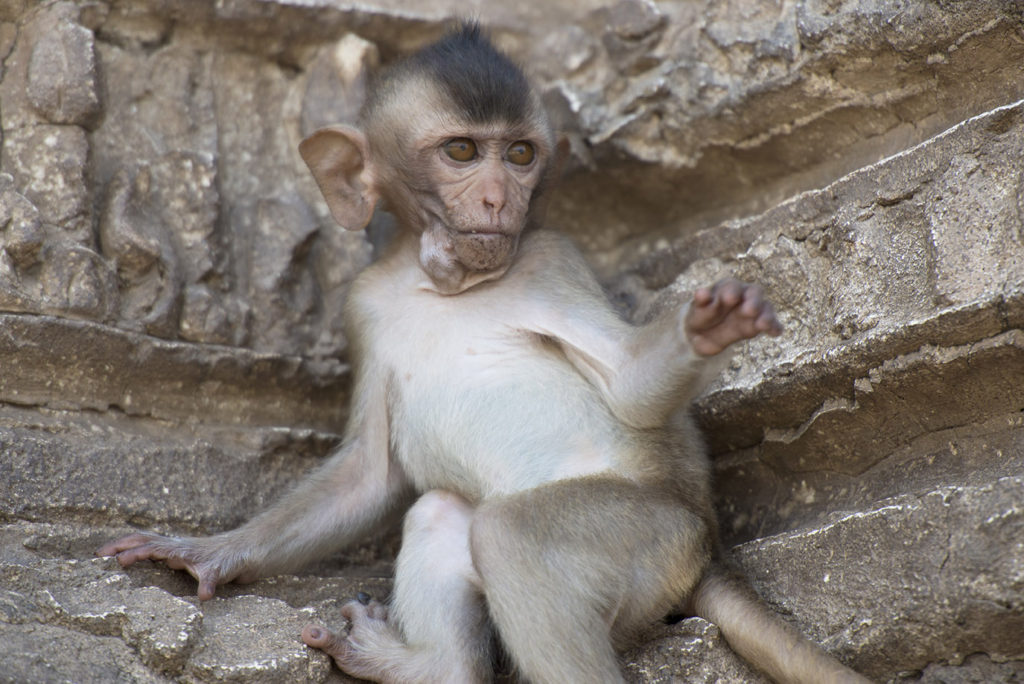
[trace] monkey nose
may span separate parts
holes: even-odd
[[[505,199],[504,194],[501,190],[494,191],[485,193],[483,197],[483,204],[488,210],[496,218],[498,214],[505,205]]]
[[[499,230],[503,222],[502,219],[502,211],[503,203],[485,203],[484,207],[485,209],[484,223],[492,229]]]
[[[495,174],[488,174],[479,187],[480,195],[480,199],[485,208],[496,215],[505,206],[506,200],[506,189],[502,178]]]

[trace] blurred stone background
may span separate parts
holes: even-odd
[[[440,36],[451,16],[480,17],[499,44],[529,68],[574,152],[548,218],[579,241],[623,314],[639,322],[698,285],[729,274],[765,284],[787,329],[783,338],[753,340],[695,407],[714,454],[724,534],[758,589],[780,612],[844,661],[877,681],[1006,682],[1024,680],[1024,9],[1019,0],[518,0],[360,0],[119,0],[59,2],[0,1],[0,682],[344,681],[325,657],[302,646],[298,629],[313,616],[335,624],[341,600],[361,590],[387,595],[394,538],[347,551],[303,573],[230,588],[203,605],[185,576],[147,563],[126,572],[91,552],[104,541],[135,527],[200,534],[231,528],[264,507],[336,445],[346,417],[348,370],[339,313],[349,282],[372,257],[372,240],[333,227],[295,148],[317,126],[350,118],[360,103],[366,70]],[[625,665],[636,682],[757,680],[724,646],[715,626],[694,618],[659,628]],[[382,218],[369,235],[387,233]]]

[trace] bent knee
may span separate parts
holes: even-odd
[[[459,533],[468,535],[470,523],[474,512],[471,504],[457,494],[443,490],[431,490],[421,496],[407,512],[404,524],[404,534],[409,535],[443,532]]]

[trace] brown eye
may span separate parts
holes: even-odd
[[[535,156],[535,150],[532,144],[526,141],[518,141],[509,146],[505,156],[508,161],[514,164],[524,166],[529,165],[533,160]]]
[[[443,148],[448,157],[456,161],[463,162],[467,162],[473,160],[477,155],[477,149],[475,143],[470,138],[456,138],[444,143]]]

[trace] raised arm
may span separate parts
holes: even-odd
[[[209,537],[169,537],[146,532],[130,535],[107,544],[96,551],[99,556],[116,556],[122,566],[127,567],[140,560],[164,561],[171,568],[184,569],[199,581],[198,595],[201,600],[211,599],[217,586],[234,580],[251,581],[259,577],[293,570],[314,559],[356,541],[371,531],[404,497],[406,485],[401,470],[391,467],[388,451],[388,429],[383,387],[369,389],[357,386],[349,434],[343,446],[322,466],[309,475],[274,506],[239,528]]]
[[[526,314],[535,332],[557,341],[572,364],[600,390],[614,414],[626,423],[642,429],[663,424],[671,412],[689,400],[721,370],[728,357],[720,353],[733,343],[763,333],[778,336],[782,329],[760,287],[730,280],[696,291],[691,302],[677,309],[666,311],[645,326],[634,326],[622,320],[614,311],[583,258],[571,244],[556,236],[545,236],[530,250],[534,268],[529,273],[532,309]]]

